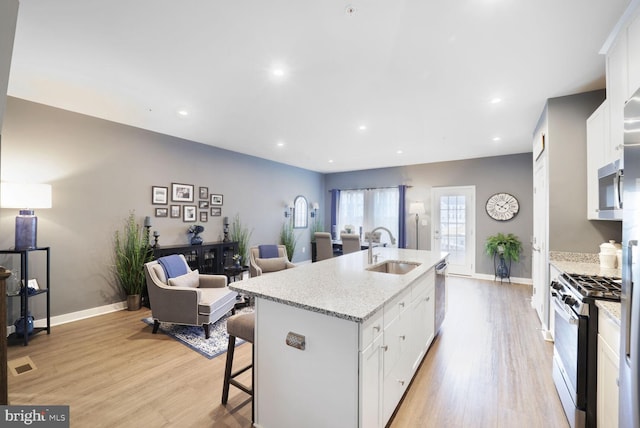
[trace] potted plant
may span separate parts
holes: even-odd
[[[253,231],[249,231],[247,227],[243,225],[240,219],[239,214],[236,215],[231,226],[231,240],[238,243],[238,254],[240,257],[241,262],[247,263],[248,259],[247,255],[249,247],[249,240]]]
[[[520,254],[522,251],[522,244],[518,237],[511,233],[507,234],[500,233],[487,237],[485,244],[485,249],[487,254],[494,258],[495,277],[498,277],[502,279],[510,277],[510,268],[512,262],[518,262]]]
[[[125,222],[123,230],[115,232],[115,272],[118,282],[127,295],[128,310],[136,310],[141,308],[141,294],[145,284],[144,264],[153,259],[153,254],[149,246],[149,237],[136,222],[134,212],[131,212]]]
[[[289,261],[293,261],[293,257],[297,241],[297,237],[295,235],[293,226],[291,222],[284,222],[280,234],[280,238],[281,244],[285,246],[287,254]]]

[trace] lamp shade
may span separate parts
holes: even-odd
[[[424,202],[413,202],[411,203],[410,204],[409,213],[412,214],[424,214],[425,212]]]
[[[38,208],[52,208],[52,192],[50,184],[30,183],[22,183],[2,182],[0,185],[0,207],[5,208],[31,209]]]

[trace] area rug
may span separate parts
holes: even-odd
[[[210,338],[206,339],[202,326],[192,326],[161,322],[158,331],[163,333],[173,338],[201,354],[207,358],[212,359],[222,353],[226,352],[228,344],[228,336],[226,328],[227,318],[232,315],[228,314],[219,320],[210,327]],[[149,317],[141,319],[145,323],[153,327],[153,318]],[[235,312],[242,313],[252,312],[254,308],[244,308]],[[243,339],[237,338],[236,345],[243,343]]]

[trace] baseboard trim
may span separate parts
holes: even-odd
[[[127,303],[125,301],[79,311],[51,317],[51,327],[64,324],[110,313],[122,310],[127,308]],[[46,327],[46,319],[38,319],[34,320],[34,327]],[[7,326],[7,336],[15,331],[15,327],[12,325]]]
[[[477,279],[493,281],[499,283],[500,283],[500,280],[495,278],[495,276],[488,274],[475,273],[470,277]],[[515,283],[529,285],[533,285],[532,278],[511,277],[510,282]],[[503,280],[502,283],[509,283],[510,280]]]

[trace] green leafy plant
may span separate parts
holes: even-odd
[[[293,226],[291,222],[284,222],[280,234],[280,238],[281,244],[285,246],[289,260],[292,261],[297,241],[297,237],[295,235]]]
[[[238,253],[242,261],[246,264],[248,260],[249,241],[253,231],[253,228],[251,231],[241,222],[239,214],[236,214],[231,225],[230,235],[230,239],[233,241],[238,242]]]
[[[315,232],[323,232],[324,228],[323,223],[317,215],[311,223],[310,228],[311,242],[315,242]]]
[[[133,210],[125,221],[123,231],[115,231],[115,271],[118,282],[125,292],[129,295],[140,295],[145,284],[144,264],[153,259],[153,254],[150,248],[148,235],[143,232],[143,228],[136,222]]]
[[[485,251],[489,256],[493,257],[497,254],[502,255],[506,261],[511,261],[518,262],[522,248],[522,244],[518,237],[511,233],[506,235],[502,233],[498,233],[498,234],[487,237],[485,244]]]

